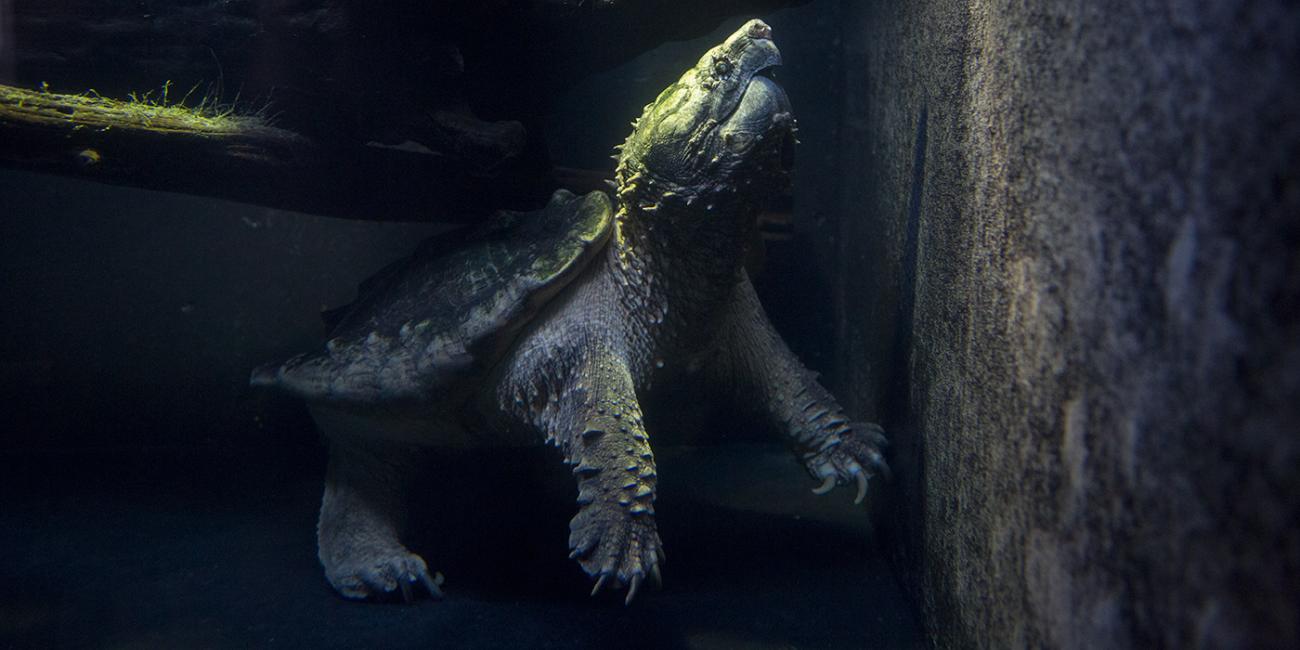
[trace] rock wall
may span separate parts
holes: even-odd
[[[924,610],[936,645],[943,647],[1297,647],[1300,635],[1300,325],[1300,7],[1278,0],[1239,3],[922,0],[841,2],[844,86],[835,277],[837,383],[855,414],[880,416],[895,441],[891,459],[898,475],[885,496],[890,544]]]

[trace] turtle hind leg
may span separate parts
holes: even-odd
[[[426,591],[435,597],[441,597],[441,575],[431,572],[423,558],[407,549],[399,540],[406,515],[405,493],[409,477],[416,463],[418,451],[409,446],[391,442],[339,437],[330,440],[330,457],[317,532],[319,557],[329,582],[344,598],[386,600],[400,596],[409,603],[419,591]]]

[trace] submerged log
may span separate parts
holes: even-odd
[[[270,109],[280,130],[233,133],[222,135],[126,128],[61,118],[43,122],[9,109],[0,136],[0,166],[73,175],[127,185],[205,195],[339,217],[392,220],[468,220],[498,207],[529,208],[542,204],[555,185],[541,129],[553,98],[579,78],[628,59],[663,42],[707,33],[725,17],[800,3],[807,0],[721,0],[684,11],[670,11],[670,0],[452,0],[423,3],[364,3],[357,0],[144,0],[128,3],[93,0],[0,0],[0,49],[0,82],[27,88],[51,87],[77,93],[94,87],[106,96],[123,98],[147,88],[197,86],[219,100]],[[99,160],[88,165],[83,150],[97,151]]]
[[[511,204],[528,205],[543,191],[533,175],[503,171],[492,178],[467,173],[464,165],[421,147],[368,145],[321,141],[269,125],[263,117],[211,106],[191,108],[139,99],[120,101],[92,94],[66,95],[0,86],[0,164],[13,168],[68,175],[103,182],[214,197],[303,212],[356,219],[468,221],[490,209]]]

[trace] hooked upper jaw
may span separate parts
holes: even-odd
[[[771,28],[761,21],[756,19],[748,22],[721,44],[706,53],[688,75],[694,74],[702,87],[719,95],[716,111],[711,117],[720,122],[728,118],[740,104],[756,79],[766,79],[770,81],[771,70],[783,64],[781,55],[772,38]]]

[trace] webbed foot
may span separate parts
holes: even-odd
[[[644,580],[648,578],[657,584],[661,583],[660,565],[664,560],[662,545],[652,516],[648,514],[631,514],[614,507],[604,509],[589,507],[579,511],[570,524],[571,559],[576,559],[585,572],[596,580],[592,593],[593,597],[608,585],[611,589],[628,588],[624,604],[631,604]]]
[[[805,463],[813,477],[822,480],[821,484],[812,490],[816,494],[821,495],[829,492],[838,485],[853,482],[858,486],[854,504],[860,504],[866,496],[869,478],[881,473],[888,479],[890,471],[880,451],[887,443],[882,427],[873,423],[853,423],[850,430],[840,434],[837,440],[806,458]]]

